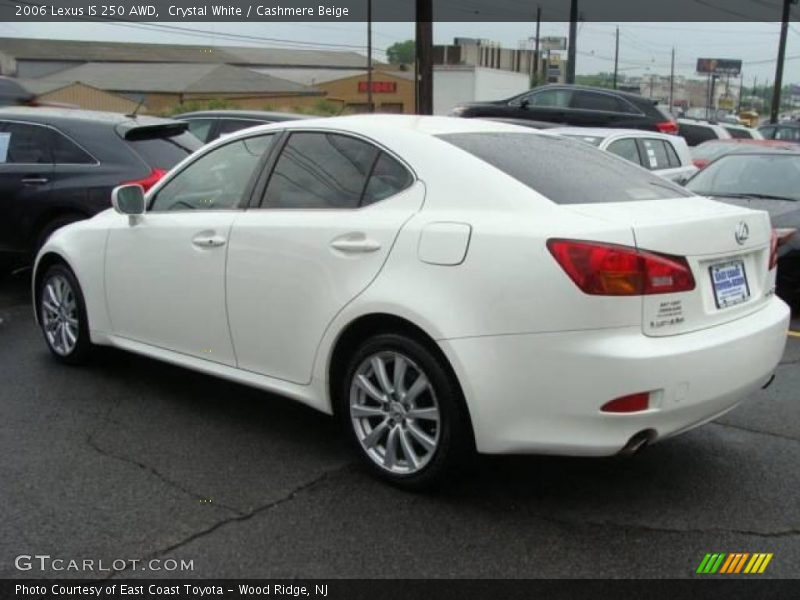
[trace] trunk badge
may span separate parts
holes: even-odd
[[[742,245],[746,242],[749,237],[749,228],[746,222],[743,221],[739,223],[735,232],[735,239],[738,244]]]

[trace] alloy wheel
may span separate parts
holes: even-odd
[[[80,329],[78,305],[75,292],[66,278],[62,275],[56,274],[49,278],[42,287],[40,303],[40,313],[47,343],[59,356],[66,356],[72,353],[76,346]]]
[[[367,357],[355,370],[350,388],[349,405],[352,425],[363,450],[380,467],[394,474],[409,475],[421,471],[434,456],[439,444],[441,428],[439,404],[433,387],[424,371],[409,357],[395,351],[382,351]]]

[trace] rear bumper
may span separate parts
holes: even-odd
[[[655,431],[657,440],[677,434],[715,418],[736,406],[742,399],[766,383],[783,355],[789,321],[789,308],[775,296],[761,310],[733,322],[696,332],[660,338],[643,336],[640,327],[556,333],[512,335],[440,340],[440,346],[451,362],[462,385],[472,419],[478,451],[489,453],[515,453],[530,452],[572,455],[603,456],[617,453],[634,434],[647,429]],[[654,391],[649,410],[631,414],[600,413],[600,406],[611,399],[642,391]]]

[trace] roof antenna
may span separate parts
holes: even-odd
[[[146,95],[142,94],[138,104],[137,105],[134,110],[130,113],[125,115],[125,116],[130,118],[135,119],[137,118],[137,114],[139,110],[143,105],[145,96]]]

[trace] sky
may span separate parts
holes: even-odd
[[[582,74],[612,71],[616,26],[620,31],[619,72],[630,76],[669,75],[671,48],[676,50],[676,75],[694,76],[697,57],[742,59],[744,83],[750,87],[756,79],[763,84],[774,79],[780,24],[764,22],[686,23],[579,23],[577,73]],[[362,23],[232,23],[210,22],[180,23],[17,23],[1,22],[0,36],[59,39],[129,41],[148,43],[170,43],[308,48],[366,52],[366,25]],[[529,44],[535,30],[535,23],[448,23],[434,23],[434,43],[451,43],[454,37],[477,37],[501,43],[504,47],[519,48],[521,44]],[[373,43],[378,61],[385,59],[385,49],[395,42],[413,38],[414,23],[373,23]],[[800,83],[800,24],[791,24],[788,37],[783,83]],[[541,36],[566,36],[569,24],[548,22],[541,26]]]

